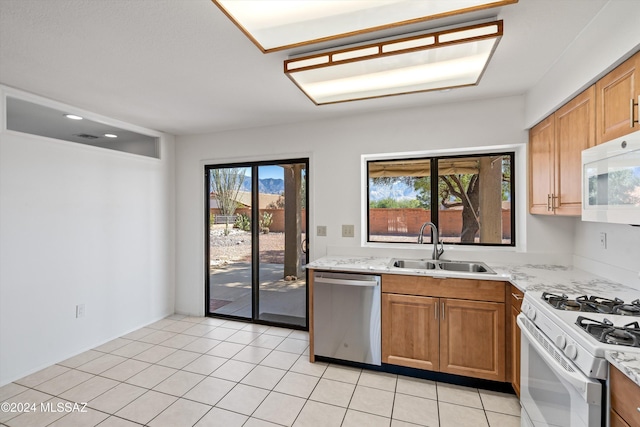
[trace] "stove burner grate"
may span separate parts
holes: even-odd
[[[633,347],[640,347],[640,326],[638,322],[632,322],[626,325],[618,327],[613,325],[613,323],[606,318],[601,322],[581,316],[576,319],[576,324],[588,334],[601,342],[609,344]]]
[[[629,304],[621,304],[613,308],[612,314],[627,315],[632,316],[640,316],[640,299],[636,299]]]
[[[622,300],[618,298],[611,299],[602,297],[585,295],[577,297],[573,300],[564,294],[559,295],[551,293],[544,292],[541,298],[554,308],[559,310],[606,314],[617,315],[640,316],[640,299],[637,299],[627,304]]]

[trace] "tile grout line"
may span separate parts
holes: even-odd
[[[359,369],[355,383],[336,379],[332,380],[346,384],[354,384],[346,407],[314,400],[311,397],[323,379],[329,380],[326,375],[331,366],[339,367],[343,365],[327,364],[320,376],[291,370],[308,352],[309,341],[298,337],[301,335],[290,336],[298,330],[289,330],[286,335],[267,333],[270,329],[254,329],[250,323],[239,329],[231,328],[224,328],[223,324],[214,326],[206,322],[208,318],[204,318],[198,322],[179,320],[172,320],[173,323],[164,326],[170,328],[180,322],[188,324],[172,328],[177,329],[184,327],[180,332],[175,332],[164,329],[157,329],[148,325],[139,329],[147,328],[153,330],[146,334],[132,338],[119,337],[88,351],[94,351],[102,354],[94,358],[74,367],[63,365],[64,362],[78,356],[74,356],[51,366],[58,366],[66,370],[31,386],[27,386],[14,381],[16,385],[25,388],[18,395],[29,390],[51,396],[47,401],[56,398],[66,401],[61,395],[96,378],[103,378],[117,383],[103,391],[90,399],[94,400],[123,384],[145,390],[142,394],[115,411],[116,413],[137,400],[151,391],[168,396],[175,399],[170,407],[180,400],[187,401],[210,407],[194,424],[195,425],[215,408],[239,414],[243,416],[247,415],[215,406],[221,401],[236,387],[240,384],[268,392],[247,418],[246,423],[252,418],[263,420],[253,416],[258,409],[272,393],[298,398],[304,401],[299,411],[294,418],[293,423],[297,421],[308,402],[317,402],[345,410],[341,423],[345,422],[358,387],[368,387],[376,390],[391,391],[383,388],[366,386],[360,383],[364,370]],[[231,360],[238,362],[251,364],[253,368],[237,380],[231,380],[234,384],[232,388],[218,399],[214,405],[183,397],[208,378],[213,378],[228,381],[230,380],[213,376],[215,372]],[[307,376],[317,381],[306,397],[276,390],[278,386],[289,373]],[[35,388],[47,382],[73,371],[91,375],[91,377],[77,384],[54,395],[48,392],[41,391]],[[179,374],[178,372],[195,375],[203,377],[178,396],[167,392],[155,390],[160,384]],[[280,370],[285,372],[272,387],[266,387],[241,383],[259,367],[263,367]],[[135,376],[151,368],[152,366],[156,366],[174,370],[168,377],[164,378],[152,387],[138,385],[126,382]],[[104,373],[127,362],[132,361],[148,364],[145,368],[121,380],[103,376]],[[184,368],[204,356],[215,357],[226,360],[208,374],[190,371]],[[111,355],[125,359],[96,374],[92,372],[84,371],[80,368],[85,365],[107,355]],[[286,369],[262,364],[266,359],[277,351],[290,354],[296,357],[295,361],[289,364]],[[160,362],[178,351],[193,353],[194,359],[178,368],[160,364]],[[174,351],[156,362],[150,362],[134,358],[138,355],[157,347],[161,347],[173,350]],[[228,357],[209,354],[213,349],[224,343],[236,344],[242,347]],[[305,348],[301,353],[281,350],[276,350],[287,339],[306,342]],[[234,358],[248,348],[268,350],[264,356],[249,361]],[[199,339],[210,339],[218,342],[205,352],[197,350],[184,350],[188,346]],[[141,351],[127,356],[113,353],[133,343],[142,343],[151,346]],[[263,336],[276,337],[282,339],[278,345],[263,347],[251,344]],[[395,404],[398,394],[405,394],[398,391],[398,382],[401,375],[394,375],[395,381],[391,403],[391,413],[388,418],[390,424],[394,419]],[[157,343],[146,342],[141,340],[148,336],[161,331],[173,333],[171,337]],[[162,344],[176,336],[190,337],[194,339],[181,347],[172,347]],[[242,342],[227,341],[231,337],[240,332],[256,335],[248,343]],[[222,340],[205,336],[219,328],[229,329],[232,333]],[[212,328],[203,335],[193,335],[184,332],[198,325]],[[442,424],[440,409],[440,399],[438,387],[438,382],[434,382],[435,386],[438,424]],[[116,340],[125,340],[124,344],[108,351],[96,349],[106,345]],[[484,400],[476,387],[475,390],[478,394],[486,422],[489,426],[489,420]],[[117,418],[126,419],[90,406],[93,411],[107,415],[107,419],[112,416]],[[351,410],[375,416],[379,414],[352,409]],[[168,407],[155,414],[152,420],[158,418]],[[517,416],[504,412],[495,412],[517,418]],[[163,322],[166,318],[153,323]],[[408,394],[408,396],[421,397],[416,395]],[[135,330],[126,335],[135,334]]]

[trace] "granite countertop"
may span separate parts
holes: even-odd
[[[537,292],[550,291],[572,295],[629,295],[633,295],[637,298],[638,291],[629,287],[569,266],[546,264],[511,264],[485,263],[497,274],[466,273],[436,270],[410,269],[390,267],[392,258],[382,257],[326,256],[308,264],[307,268],[312,269],[364,273],[418,275],[440,277],[508,281],[524,292],[531,291]],[[640,353],[634,352],[607,352],[607,360],[614,365],[640,386]]]
[[[475,273],[390,267],[392,258],[385,257],[325,256],[306,265],[310,269],[364,273],[414,275],[455,278],[508,281],[524,292],[529,291],[548,291],[552,289],[556,292],[561,293],[582,295],[587,294],[626,294],[635,291],[629,287],[569,266],[546,264],[511,264],[485,263],[497,274]]]

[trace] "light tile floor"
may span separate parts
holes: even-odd
[[[0,425],[12,427],[76,426],[125,427],[144,425],[155,427],[258,427],[281,426],[310,427],[366,427],[457,426],[516,427],[520,425],[520,408],[517,398],[512,395],[342,366],[308,362],[308,334],[304,332],[218,319],[174,315],[0,388]],[[10,409],[23,409],[19,412],[6,411],[7,403]]]

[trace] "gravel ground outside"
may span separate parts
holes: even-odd
[[[210,262],[211,268],[218,268],[232,262],[251,262],[251,233],[237,229],[229,227],[227,236],[225,230],[226,225],[220,224],[218,225],[213,225],[210,234]],[[260,255],[260,261],[265,263],[284,264],[284,233],[280,232],[272,232],[259,235]]]

